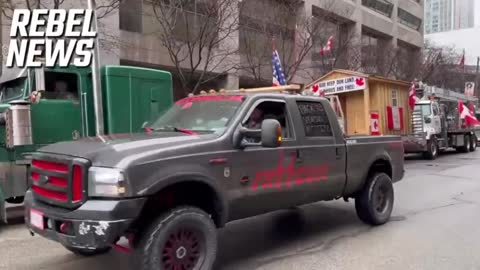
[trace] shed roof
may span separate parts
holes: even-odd
[[[323,80],[327,77],[334,73],[338,73],[347,75],[367,78],[372,81],[388,83],[400,85],[405,86],[410,86],[411,84],[410,82],[399,80],[395,80],[387,78],[380,76],[367,74],[365,73],[347,70],[341,69],[336,69],[331,71],[310,83],[305,86],[305,88],[308,88],[317,83]]]

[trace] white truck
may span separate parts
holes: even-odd
[[[412,115],[412,133],[402,136],[404,145],[405,153],[423,153],[424,157],[431,160],[435,159],[439,153],[451,148],[464,153],[476,150],[477,142],[476,128],[466,126],[463,119],[460,119],[460,115],[458,109],[458,101],[478,102],[477,97],[469,97],[463,94],[449,90],[420,84],[420,87],[416,93],[423,97],[415,104],[415,108]]]

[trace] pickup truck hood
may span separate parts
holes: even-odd
[[[86,138],[76,141],[56,143],[40,148],[38,152],[72,156],[75,157],[85,158],[91,161],[93,165],[100,166],[115,167],[126,157],[146,153],[152,150],[158,150],[161,152],[163,148],[167,153],[167,149],[172,150],[172,147],[176,149],[189,145],[204,141],[212,140],[218,137],[212,134],[202,135],[190,135],[178,132],[156,132],[151,134],[136,134],[114,135],[107,135],[99,137],[92,137]]]

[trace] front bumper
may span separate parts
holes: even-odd
[[[112,245],[122,236],[123,236],[134,220],[139,216],[146,199],[144,198],[113,200],[89,200],[75,210],[70,210],[58,207],[48,205],[35,199],[31,191],[27,191],[25,198],[25,222],[30,231],[51,240],[56,241],[65,246],[86,249],[101,249]],[[43,214],[44,224],[44,229],[42,230],[31,225],[30,218],[31,208]],[[62,224],[68,224],[69,229],[68,233],[62,232],[61,228]]]

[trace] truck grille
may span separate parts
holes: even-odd
[[[423,121],[422,112],[418,111],[414,111],[412,115],[412,130],[414,135],[420,135],[424,133],[423,125]]]
[[[35,198],[50,204],[61,206],[67,208],[73,208],[78,206],[83,203],[85,199],[86,181],[87,170],[89,165],[87,161],[80,159],[62,159],[47,157],[38,158],[34,156],[31,165],[31,185]]]

